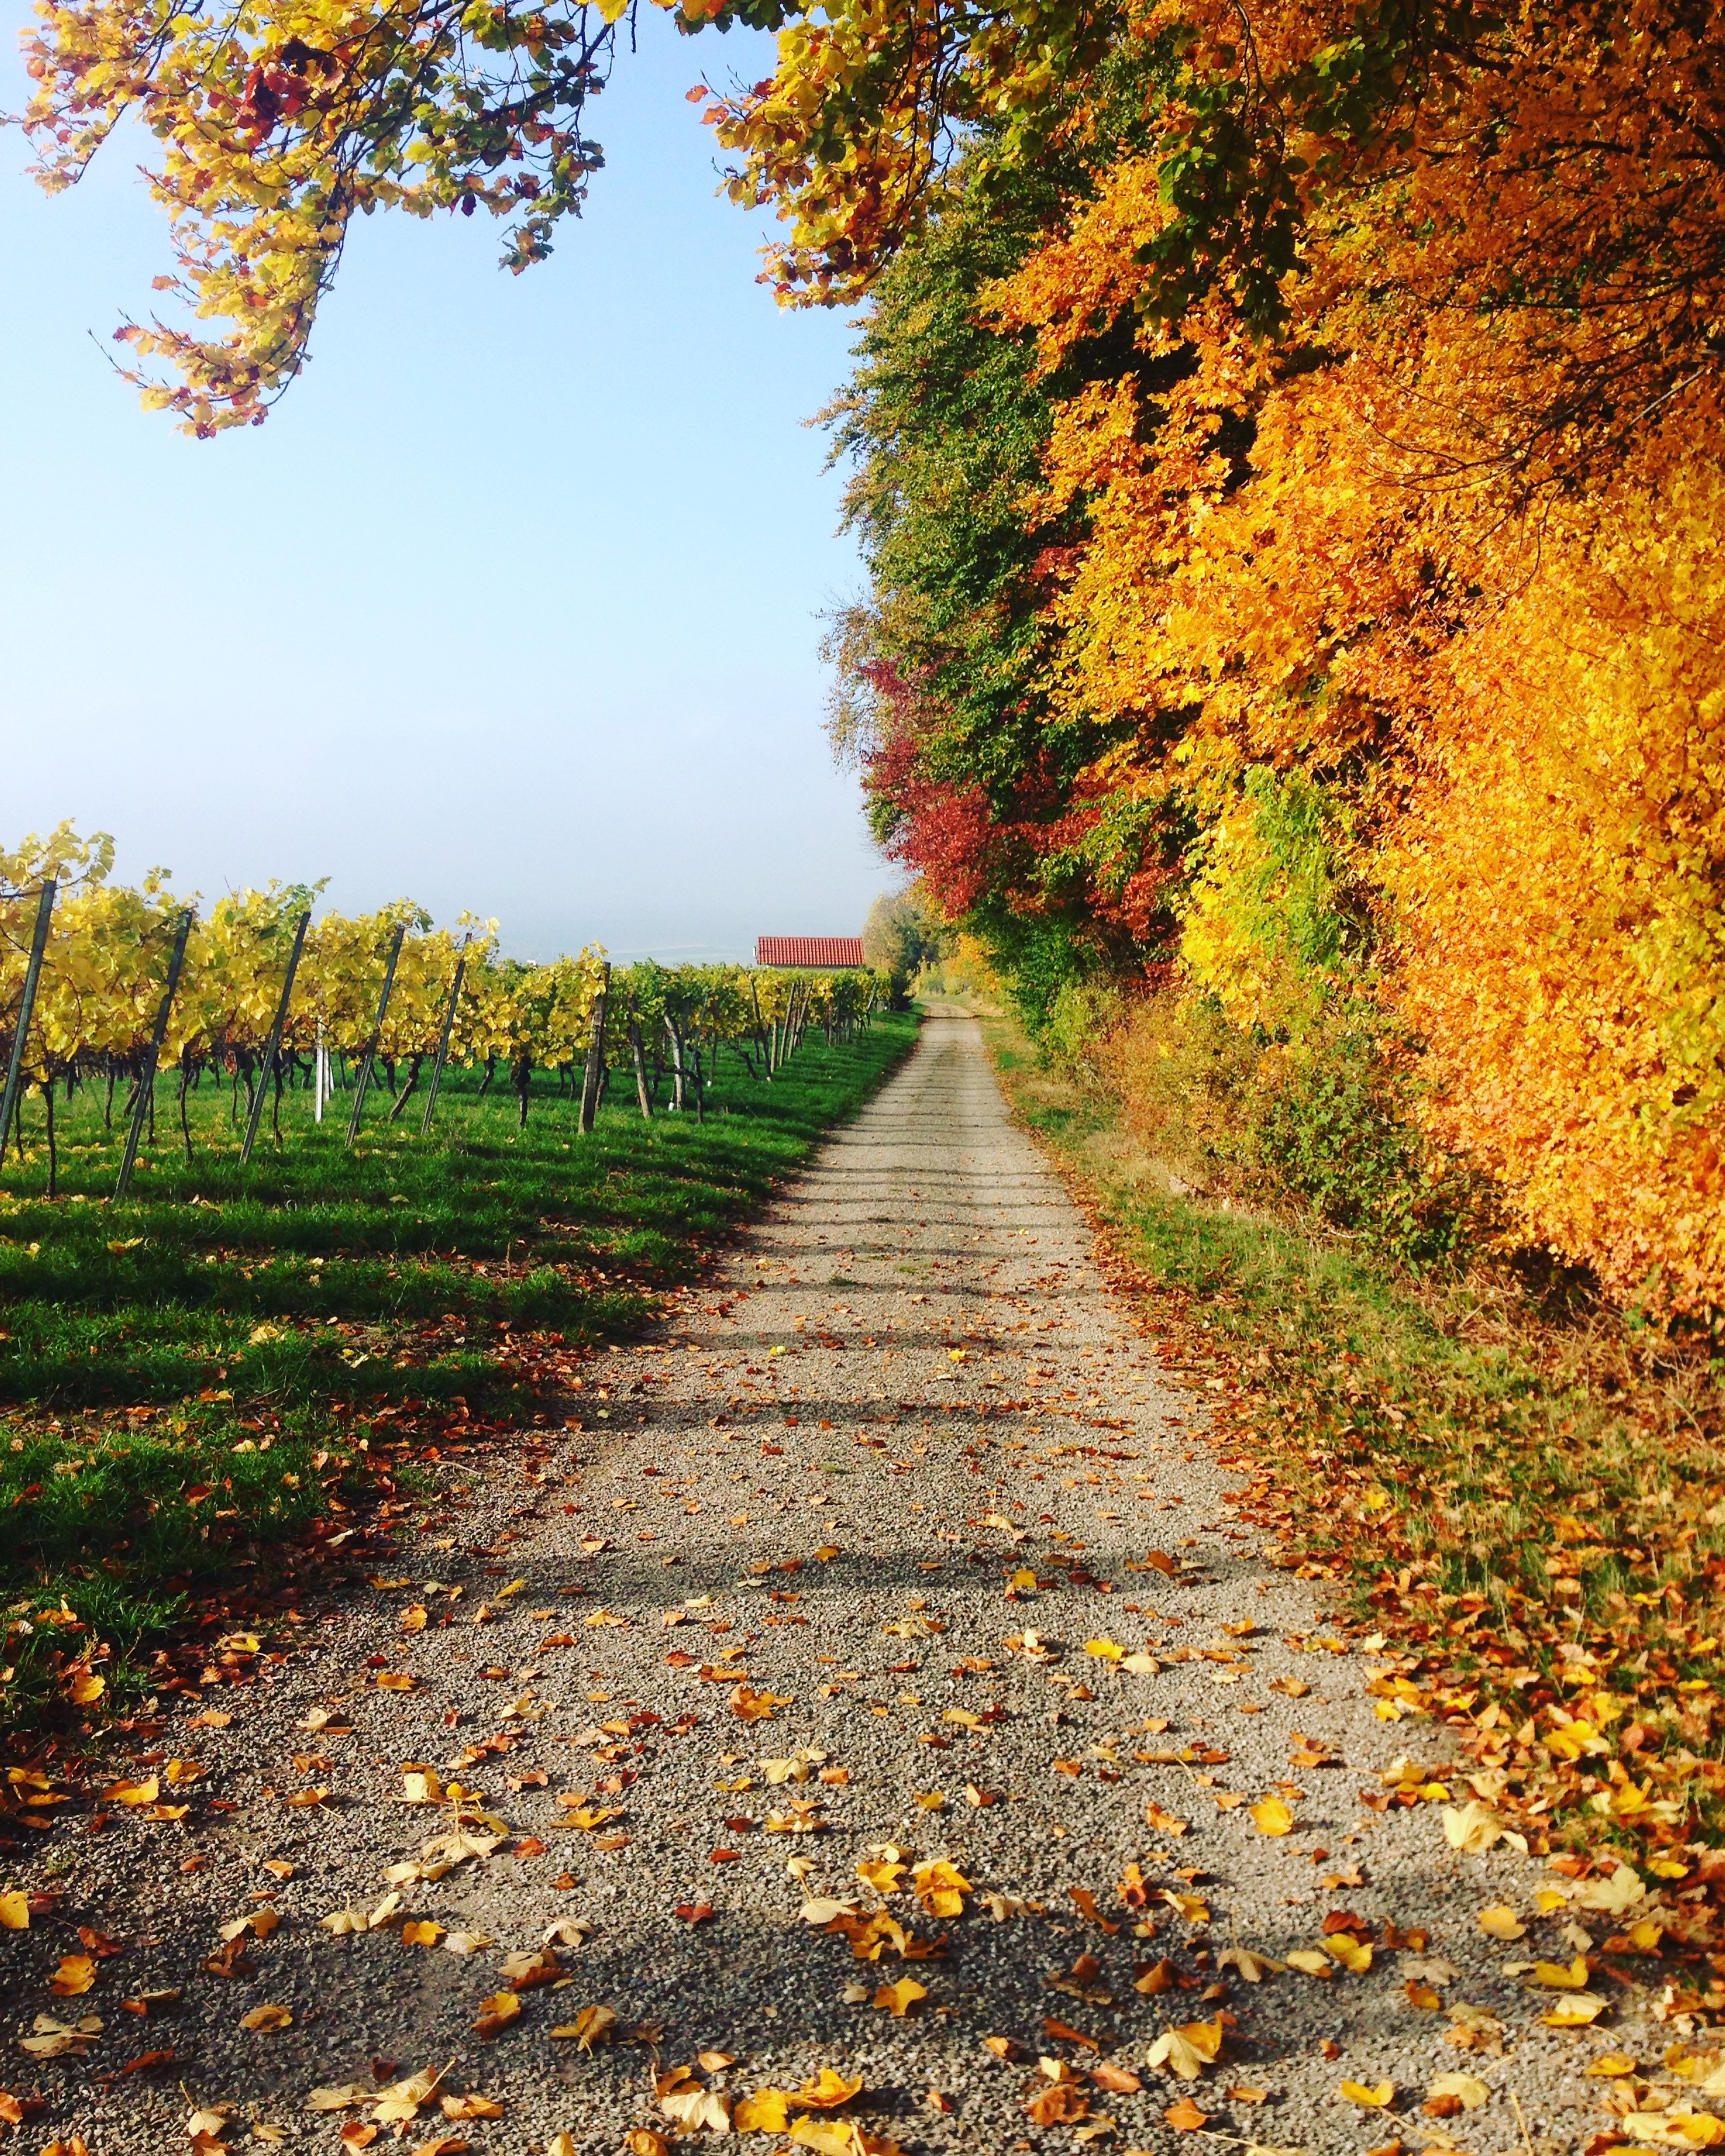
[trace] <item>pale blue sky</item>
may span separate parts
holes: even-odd
[[[859,583],[814,414],[845,376],[850,328],[836,316],[782,312],[754,280],[762,224],[716,196],[713,145],[682,95],[703,70],[763,72],[768,40],[675,37],[657,9],[644,8],[641,51],[622,57],[593,121],[609,162],[551,261],[516,279],[495,269],[498,234],[485,218],[362,221],[316,333],[312,364],[264,425],[198,444],[146,413],[108,367],[108,333],[167,264],[163,224],[119,144],[74,192],[50,201],[26,182],[18,133],[0,134],[0,836],[66,817],[116,833],[125,875],[161,861],[189,889],[331,875],[331,900],[353,909],[410,892],[446,919],[465,906],[501,917],[509,948],[538,957],[598,937],[619,953],[748,954],[756,932],[852,932],[891,874],[866,839],[853,778],[834,770],[820,723],[819,612]],[[8,36],[0,63],[0,109],[21,105],[24,81]]]

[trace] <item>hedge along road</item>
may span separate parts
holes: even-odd
[[[1603,2086],[1582,2069],[1625,2032],[1543,2026],[1561,1992],[1532,1990],[1515,1964],[1570,1958],[1577,1909],[1535,1915],[1552,1874],[1501,1843],[1485,1855],[1450,1846],[1430,1776],[1394,1763],[1411,1749],[1435,1763],[1433,1724],[1374,1713],[1372,1656],[1232,1517],[1198,1398],[1175,1387],[1096,1266],[1081,1217],[1001,1101],[974,1020],[939,1016],[901,1071],[664,1331],[594,1359],[561,1440],[494,1469],[449,1534],[406,1528],[386,1572],[321,1619],[268,1681],[193,1701],[130,1777],[187,1810],[177,1821],[115,1794],[100,1833],[66,1835],[14,1882],[59,1893],[6,1943],[13,2041],[4,2086],[46,2102],[30,2125],[109,2156],[184,2146],[188,2114],[212,2146],[362,2147],[393,2134],[431,2152],[655,2151],[659,2135],[738,2128],[762,2151],[1204,2147],[1203,2131],[1270,2149],[1572,2148]],[[1502,1904],[1532,1928],[1518,1943],[1487,1937],[1478,1912]],[[75,1988],[50,1995],[64,1955]]]

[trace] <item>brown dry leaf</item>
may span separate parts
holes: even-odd
[[[1096,2085],[1108,2092],[1127,2094],[1138,2092],[1143,2086],[1141,2078],[1128,2068],[1113,2062],[1101,2061],[1090,2068],[1091,2079]]]
[[[476,2092],[463,2095],[444,2095],[440,2099],[440,2107],[446,2118],[456,2120],[500,2118],[505,2115],[506,2106],[502,2102]]]
[[[626,2135],[624,2146],[628,2156],[670,2156],[670,2143],[665,2136],[650,2128],[637,2128]],[[545,2156],[580,2156],[572,2136],[566,2132],[556,2136],[547,2148]]]
[[[288,1807],[300,1809],[309,1808],[322,1804],[327,1799],[330,1793],[327,1787],[314,1787],[289,1794],[284,1799]]]
[[[1215,1966],[1219,1970],[1231,1966],[1237,1969],[1247,1983],[1256,1984],[1265,1975],[1286,1973],[1286,1964],[1235,1944],[1222,1950],[1215,1958]]]
[[[242,2017],[239,2025],[244,2029],[254,2031],[276,2031],[292,2025],[294,2017],[289,2008],[277,2005],[262,2005],[251,2010]]]
[[[1190,1821],[1168,1813],[1152,1799],[1146,1803],[1145,1815],[1147,1822],[1155,1832],[1178,1838],[1189,1830]]]
[[[581,2050],[590,2052],[596,2043],[609,2037],[616,2028],[619,2018],[614,2010],[604,2005],[593,2005],[580,2010],[573,2022],[554,2028],[550,2032],[554,2039],[574,2039]]]
[[[1203,2129],[1208,2124],[1208,2116],[1200,2110],[1189,2095],[1183,2095],[1164,2112],[1163,2116],[1167,2123],[1178,2132],[1195,2132]]]
[[[1430,1985],[1409,1979],[1404,1984],[1404,1992],[1409,2005],[1419,2010],[1433,2011],[1440,2010],[1442,2005],[1440,1995]]]
[[[1024,2106],[1032,2121],[1040,2127],[1079,2123],[1089,2116],[1088,2097],[1074,2082],[1057,2082],[1037,2091]]]
[[[759,1690],[747,1683],[739,1683],[731,1692],[728,1702],[730,1712],[739,1719],[749,1723],[774,1717],[776,1709],[793,1702],[791,1697]]]
[[[1134,1989],[1147,1995],[1156,1995],[1172,1988],[1177,1980],[1174,1965],[1169,1958],[1164,1958],[1134,1975]]]

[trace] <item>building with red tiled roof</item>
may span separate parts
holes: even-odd
[[[833,970],[862,967],[865,963],[860,937],[757,937],[756,962],[758,966],[781,968]]]

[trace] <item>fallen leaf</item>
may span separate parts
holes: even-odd
[[[51,1981],[50,1990],[56,1996],[75,1996],[88,1992],[94,1984],[95,1971],[95,1958],[89,1955],[79,1954],[62,1957]]]
[[[294,2017],[290,2009],[280,2005],[263,2005],[251,2010],[242,2017],[239,2025],[244,2029],[254,2031],[276,2031],[292,2025]]]
[[[502,2118],[506,2108],[503,2102],[475,2092],[460,2095],[444,2095],[439,2101],[439,2107],[446,2118],[456,2120]]]
[[[607,2005],[595,2005],[580,2010],[572,2023],[553,2028],[550,2033],[554,2039],[572,2039],[577,2041],[580,2049],[590,2052],[596,2043],[610,2036],[617,2025],[618,2017],[614,2010]]]
[[[1427,2092],[1429,2099],[1455,2098],[1463,2110],[1472,2111],[1480,2108],[1489,2100],[1491,2092],[1488,2086],[1474,2076],[1461,2072],[1439,2074],[1431,2082]]]
[[[29,1924],[28,1897],[23,1891],[13,1890],[0,1894],[0,1928],[15,1931],[28,1930]]]
[[[1364,2108],[1384,2109],[1390,2106],[1394,2100],[1394,2084],[1387,2080],[1371,2086],[1345,2078],[1340,2084],[1339,2093],[1346,2101]]]
[[[876,2007],[884,2009],[897,2018],[903,2018],[916,2003],[927,1995],[927,1988],[907,1976],[900,1979],[894,1984],[879,1986],[874,1994],[873,2003]]]
[[[142,1782],[117,1782],[102,1791],[102,1802],[116,1803],[130,1807],[137,1807],[154,1804],[159,1798],[160,1786],[157,1778],[152,1776]]]
[[[1249,1808],[1249,1815],[1260,1832],[1271,1836],[1282,1836],[1291,1832],[1294,1825],[1294,1815],[1289,1806],[1281,1797],[1271,1794],[1264,1798]]]
[[[521,2011],[521,2001],[518,1994],[508,1990],[501,1990],[480,2001],[480,2010],[473,2026],[482,2041],[492,2041],[517,2018]]]
[[[1481,1928],[1491,1937],[1503,1942],[1512,1942],[1525,1936],[1526,1928],[1508,1906],[1496,1903],[1481,1910],[1477,1917]]]
[[[1166,2066],[1167,2070],[1184,2080],[1196,2080],[1205,2066],[1214,2063],[1219,2053],[1224,2030],[1219,2015],[1214,2020],[1189,2024],[1164,2031],[1156,2041],[1147,2054],[1147,2063],[1153,2067]]]
[[[1194,2132],[1203,2129],[1208,2124],[1208,2116],[1200,2110],[1189,2095],[1183,2095],[1164,2112],[1163,2116],[1167,2123],[1178,2133]]]

